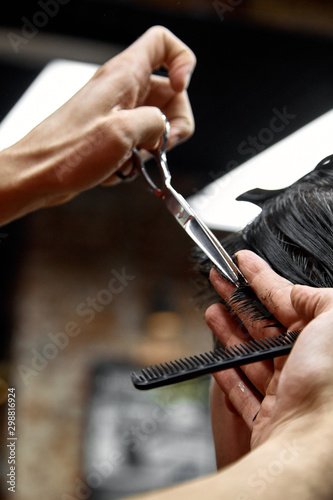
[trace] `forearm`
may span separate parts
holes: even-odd
[[[55,183],[56,179],[54,171],[46,166],[47,158],[43,156],[41,151],[39,155],[33,149],[34,143],[31,144],[32,148],[24,148],[24,143],[12,147],[0,152],[0,167],[1,171],[0,182],[0,225],[7,223],[41,207],[49,205],[51,200],[50,196],[56,192],[53,187],[53,193],[50,189]],[[53,181],[51,177],[52,172],[54,176]]]
[[[33,204],[33,197],[37,195],[34,189],[33,192],[25,188],[29,183],[28,168],[29,170],[28,160],[25,162],[23,158],[20,159],[19,153],[12,147],[0,152],[0,167],[1,171],[0,180],[0,225],[5,224],[29,212],[28,206]]]
[[[306,428],[300,433],[297,428],[299,422],[295,421],[295,429],[291,429],[285,434],[279,434],[248,454],[240,461],[233,466],[223,471],[220,477],[221,481],[220,486],[222,491],[225,486],[231,499],[244,500],[260,499],[264,500],[281,500],[281,498],[302,498],[302,500],[327,500],[333,497],[333,484],[331,471],[333,458],[332,431],[327,426],[325,431],[319,427],[313,426],[310,433]],[[234,483],[234,491],[230,483]]]
[[[70,133],[66,128],[65,124],[69,121],[66,105],[48,118],[20,141],[12,146],[0,152],[0,225],[8,222],[40,208],[65,202],[80,192],[99,184],[108,174],[112,169],[113,160],[111,147],[110,160],[111,166],[103,159],[99,158],[97,149],[101,150],[102,136],[103,132],[96,118],[89,126],[75,127]],[[117,147],[117,154],[122,154],[121,148]],[[75,115],[75,110],[71,113]]]
[[[327,418],[325,424],[321,421],[314,425],[314,421],[309,420],[302,423],[297,421],[285,431],[277,433],[262,445],[231,466],[213,475],[180,486],[146,495],[136,497],[137,500],[200,500],[204,498],[229,500],[281,500],[281,498],[302,498],[302,500],[331,500],[333,495],[332,463],[333,459],[333,433],[331,424]]]

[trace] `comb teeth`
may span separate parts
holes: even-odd
[[[163,363],[145,368],[138,374],[134,372],[131,373],[132,382],[137,389],[144,390],[150,389],[188,380],[193,379],[206,374],[263,360],[285,355],[289,353],[300,332],[301,331],[295,331],[251,341],[223,348],[218,348],[211,351],[177,360]]]

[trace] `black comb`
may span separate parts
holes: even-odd
[[[147,367],[138,374],[134,372],[131,373],[132,382],[137,389],[144,390],[160,387],[196,378],[203,375],[259,361],[289,354],[301,330],[294,332],[289,332],[274,336],[268,337],[258,340],[253,340],[237,345],[227,347],[217,348],[212,351],[157,365]]]

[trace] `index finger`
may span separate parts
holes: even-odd
[[[269,310],[278,321],[285,325],[290,325],[299,318],[292,305],[290,296],[293,284],[273,271],[269,264],[253,252],[246,250],[242,250],[237,253],[237,260],[239,266],[246,278],[249,285],[263,305]]]
[[[193,71],[196,64],[196,58],[192,50],[170,31],[166,28],[161,26],[154,26],[148,30],[128,48],[123,52],[131,59],[133,64],[136,68],[136,73],[137,77],[144,81],[150,76],[151,72],[163,66],[168,70],[168,74],[173,88],[176,92],[180,92],[187,88]]]

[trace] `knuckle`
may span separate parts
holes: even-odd
[[[160,124],[161,134],[164,132],[165,128],[165,121],[162,114],[161,109],[160,110],[157,106],[153,106],[152,109],[156,115],[156,121],[159,121]]]
[[[93,81],[103,81],[103,85],[106,82],[104,81],[112,79],[113,85],[119,86],[125,90],[131,89],[135,88],[137,81],[134,74],[133,65],[130,55],[127,51],[123,51],[123,52],[113,57],[107,61],[97,69],[92,78]]]
[[[194,120],[192,116],[187,116],[184,121],[184,137],[188,138],[188,137],[192,136],[195,130],[195,124]]]
[[[125,154],[131,147],[131,143],[130,136],[127,123],[127,120],[125,120],[122,112],[119,111],[108,117],[106,117],[100,121],[98,128],[99,135],[105,139],[105,143],[112,148],[113,152],[115,152],[119,155]]]
[[[161,25],[154,25],[147,30],[147,33],[154,35],[160,36],[167,35],[171,35],[171,32],[165,27]]]
[[[214,304],[210,306],[209,306],[205,312],[205,320],[208,326],[213,330],[215,330],[219,319],[223,313],[223,311],[220,306],[220,304]]]
[[[194,67],[197,61],[196,57],[193,51],[181,40],[171,31],[163,25],[154,25],[148,29],[146,33],[154,37],[159,38],[170,41],[177,44],[181,50],[181,53],[185,54],[191,59],[191,63]]]
[[[113,118],[111,127],[113,135],[113,141],[116,147],[120,150],[125,152],[132,147],[132,132],[130,124],[131,123],[127,120],[126,111],[121,111],[117,112]]]
[[[210,306],[205,312],[205,320],[207,324],[211,329],[213,325],[213,323],[214,313],[212,309],[213,309],[213,306]]]

